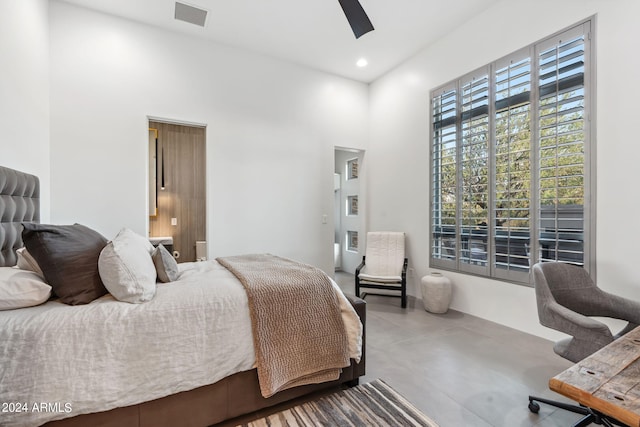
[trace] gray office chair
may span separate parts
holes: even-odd
[[[535,264],[532,269],[534,281],[539,320],[542,325],[572,336],[556,342],[553,351],[567,360],[577,363],[631,330],[640,324],[640,303],[605,292],[598,288],[583,268],[570,264],[553,262]],[[594,410],[581,406],[571,405],[529,395],[529,410],[536,414],[539,410],[539,402],[580,414],[586,416],[573,425],[576,427],[586,426],[592,423],[609,426],[623,424]],[[629,323],[614,336],[607,325],[588,316],[606,317],[625,320]]]

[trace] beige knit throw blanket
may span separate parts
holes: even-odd
[[[318,268],[288,259],[267,254],[258,254],[217,258],[218,262],[232,272],[243,285],[247,293],[252,326],[258,376],[262,395],[267,398],[279,391],[297,386],[334,380],[338,379],[342,368],[349,365],[348,341],[337,296],[328,276]]]

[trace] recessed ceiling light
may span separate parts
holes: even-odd
[[[363,58],[360,58],[356,63],[357,66],[361,68],[365,67],[369,64],[368,63],[367,59]]]

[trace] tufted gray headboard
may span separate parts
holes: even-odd
[[[16,264],[17,260],[16,250],[23,246],[22,237],[22,222],[39,222],[40,218],[39,195],[40,197],[39,180],[36,176],[0,166],[0,266],[12,266]]]

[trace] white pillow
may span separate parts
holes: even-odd
[[[154,297],[156,290],[156,270],[150,254],[154,248],[148,240],[124,227],[112,241],[107,244],[100,254],[98,262],[99,274],[107,290],[118,300],[133,303],[142,303],[150,300]]]
[[[47,301],[51,294],[51,286],[44,282],[43,279],[34,272],[10,267],[0,267],[0,310],[8,310],[29,307],[41,304]]]
[[[24,247],[17,250],[16,252],[18,260],[17,261],[17,265],[20,269],[34,272],[38,274],[44,278],[44,274],[41,269],[37,262],[29,252]]]

